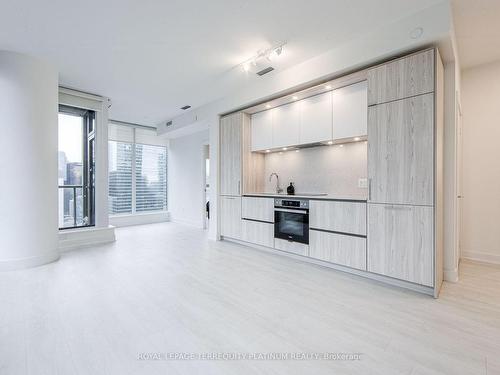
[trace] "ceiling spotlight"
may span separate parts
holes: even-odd
[[[297,152],[297,153],[301,151],[299,150],[294,151]]]
[[[325,89],[329,90],[333,87],[331,85],[327,85],[326,84]]]
[[[328,143],[327,141],[328,145],[332,145],[333,143],[333,141],[328,141]]]
[[[268,153],[270,152],[270,151],[269,149],[264,152]]]
[[[343,147],[345,145],[341,144],[340,143],[339,147]]]
[[[298,100],[298,96],[293,96],[292,99],[294,100]]]
[[[271,105],[270,104],[266,104],[266,108],[269,108],[267,109],[271,108]]]
[[[285,151],[289,148],[286,147],[283,147],[282,150]]]
[[[273,61],[276,58],[280,56],[283,52],[283,45],[268,51],[267,54],[267,58],[269,61]]]
[[[283,54],[284,44],[285,46],[286,42],[279,44],[267,49],[262,49],[257,51],[255,55],[245,61],[244,61],[237,65],[245,72],[249,72],[252,67],[257,67],[262,61],[260,60],[266,59],[271,61]]]
[[[354,141],[358,141],[361,139],[359,137],[355,137],[354,140]]]

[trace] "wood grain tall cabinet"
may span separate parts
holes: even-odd
[[[431,289],[437,298],[443,277],[443,207],[442,190],[443,166],[443,66],[437,49],[429,49],[368,69],[368,175],[369,181],[367,267],[368,271],[413,283]]]
[[[263,171],[264,155],[251,152],[251,124],[249,114],[238,112],[220,118],[219,131],[219,147],[220,153],[219,162],[219,235],[235,239],[241,239],[242,235],[241,214],[242,194],[262,190],[263,179],[259,171]]]

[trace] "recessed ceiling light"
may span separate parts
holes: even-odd
[[[286,147],[283,147],[282,150],[285,151],[289,148]]]
[[[328,145],[332,145],[333,143],[333,141],[328,141]]]
[[[325,88],[326,89],[328,90],[332,88],[332,86],[330,85],[326,85]]]
[[[354,140],[354,141],[358,141],[361,139],[359,137],[355,137]]]
[[[269,153],[270,151],[271,150],[266,150],[266,153]]]
[[[293,96],[292,98],[293,100],[297,100],[298,98],[298,96]]]
[[[280,155],[284,153],[283,152],[279,152]]]
[[[342,147],[345,145],[341,144],[338,146]]]
[[[250,69],[250,63],[246,62],[247,63],[242,64],[242,68],[244,72],[248,72]]]
[[[271,105],[270,104],[266,104],[266,108],[271,108]]]
[[[301,150],[297,150],[294,152],[298,152],[297,153]]]
[[[410,32],[410,37],[413,39],[417,39],[421,37],[424,31],[422,27],[418,27],[414,29]]]

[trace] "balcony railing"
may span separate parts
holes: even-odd
[[[59,225],[60,229],[80,227],[88,225],[88,219],[84,215],[84,185],[59,185]],[[65,193],[68,191],[69,189],[69,193]]]

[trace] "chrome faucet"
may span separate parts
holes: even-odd
[[[273,176],[276,176],[276,192],[277,194],[281,194],[283,191],[283,190],[279,185],[279,178],[277,174],[273,172],[269,177],[269,182],[271,182]]]

